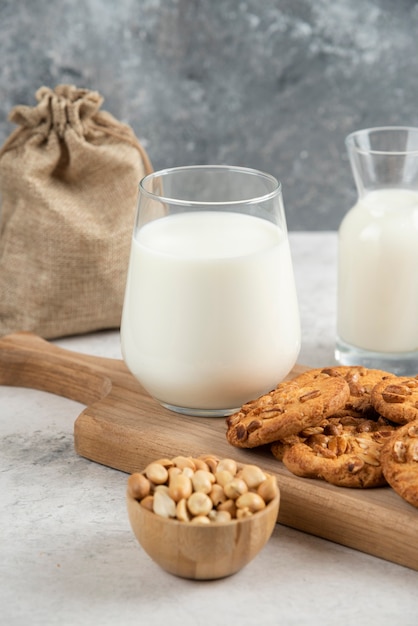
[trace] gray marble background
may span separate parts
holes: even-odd
[[[14,104],[35,105],[34,92],[42,85],[69,83],[99,91],[105,97],[104,108],[131,125],[146,147],[156,169],[191,163],[224,163],[260,168],[282,180],[289,230],[335,230],[356,196],[344,146],[344,136],[355,129],[381,125],[418,125],[418,3],[408,0],[21,0],[0,0],[0,140],[1,144],[13,128],[6,118]]]

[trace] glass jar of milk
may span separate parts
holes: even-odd
[[[272,389],[290,372],[296,361],[300,348],[300,325],[297,299],[280,185],[274,177],[251,169],[222,166],[193,166],[175,168],[147,175],[140,183],[138,207],[132,241],[121,327],[121,346],[125,363],[146,390],[166,408],[186,414],[200,416],[219,416],[233,413],[246,402]]]
[[[358,193],[358,201],[344,218],[339,230],[338,301],[336,359],[343,364],[356,364],[382,369],[403,375],[418,375],[418,128],[396,127],[383,127],[357,131],[347,137],[346,144]]]

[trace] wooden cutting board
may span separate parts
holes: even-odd
[[[75,451],[80,455],[98,463],[129,473],[140,470],[151,460],[178,455],[197,456],[204,453],[213,453],[222,457],[232,457],[241,462],[256,463],[277,476],[281,494],[281,504],[278,522],[414,569],[418,571],[418,510],[404,501],[389,487],[361,490],[334,487],[319,480],[303,479],[293,475],[265,449],[242,450],[232,447],[225,439],[226,426],[224,418],[198,418],[182,416],[164,409],[146,393],[120,360],[97,357],[68,351],[29,333],[19,333],[0,338],[0,384],[27,387],[46,391],[78,401],[87,405],[74,424]],[[307,370],[301,366],[297,366],[292,374]]]

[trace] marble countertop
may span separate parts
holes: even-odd
[[[135,625],[159,626],[163,624],[187,626],[235,624],[244,625],[280,625],[329,624],[360,625],[401,623],[405,626],[416,626],[418,613],[418,572],[279,525],[264,550],[245,568],[230,578],[208,582],[187,581],[167,574],[151,561],[138,545],[130,529],[125,507],[126,474],[98,465],[76,455],[73,446],[73,422],[83,408],[81,404],[40,391],[0,386],[0,544],[0,621],[8,626]],[[336,266],[336,233],[291,233],[290,237],[301,312],[303,336],[300,363],[312,366],[328,365],[334,361]],[[68,349],[104,356],[120,358],[119,334],[115,331],[63,339],[55,342]]]

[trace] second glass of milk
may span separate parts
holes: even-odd
[[[345,217],[339,231],[338,305],[336,357],[342,364],[357,364],[389,371],[402,375],[418,375],[418,128],[384,127],[357,131],[347,137],[346,143],[358,194],[358,201]]]
[[[299,354],[301,335],[297,298],[280,183],[270,175],[252,169],[224,166],[192,166],[169,169],[148,175],[140,182],[138,204],[132,241],[121,327],[122,355],[129,369],[148,392],[166,408],[189,415],[204,416],[223,416],[233,413],[246,402],[272,389],[291,371]]]

